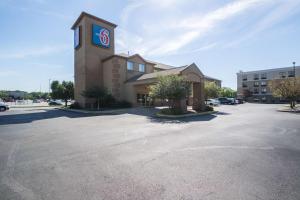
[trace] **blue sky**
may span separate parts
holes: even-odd
[[[69,29],[81,12],[85,11],[119,25],[116,29],[116,53],[123,52],[138,53],[148,59],[172,65],[179,66],[195,62],[204,74],[221,79],[224,85],[236,89],[236,72],[277,67],[291,66],[293,61],[300,63],[300,0],[243,0],[239,1],[217,0],[135,0],[126,1],[88,0],[83,1],[75,0],[70,1],[54,0],[0,0],[0,7],[0,89],[7,90],[48,91],[48,80],[73,80],[73,32]]]

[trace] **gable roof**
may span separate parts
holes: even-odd
[[[81,21],[84,16],[88,17],[101,22],[109,25],[113,27],[114,28],[118,27],[117,26],[117,25],[112,23],[100,18],[90,14],[83,11],[77,19],[71,28],[71,29],[75,29],[75,28],[80,21]]]
[[[115,54],[108,57],[102,60],[102,62],[104,62],[111,59],[111,58],[116,57],[127,59],[133,58],[134,57],[138,57],[144,61],[145,63],[154,64],[154,65],[157,63],[147,60],[146,60],[141,56],[138,54],[134,54],[130,56],[124,53],[119,53],[121,54]]]
[[[222,80],[216,78],[204,75],[204,78],[207,79],[220,81]]]

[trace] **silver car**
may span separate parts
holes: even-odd
[[[9,106],[3,102],[0,102],[0,112],[4,111],[9,110]]]

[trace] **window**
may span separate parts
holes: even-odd
[[[258,88],[254,88],[254,92],[252,93],[257,94],[259,93]]]
[[[254,87],[258,87],[259,86],[259,82],[254,82]]]
[[[285,78],[286,76],[286,72],[279,72],[280,79],[281,78]]]
[[[266,97],[262,97],[261,100],[264,102],[266,102],[267,98],[266,100]]]
[[[145,65],[143,64],[139,64],[139,72],[145,72]]]
[[[295,76],[294,71],[288,71],[288,77],[294,77]]]
[[[266,86],[268,84],[264,81],[262,81],[261,84],[261,86]]]
[[[261,79],[266,79],[267,78],[267,74],[266,73],[262,73],[261,75]]]
[[[244,83],[243,82],[242,87],[246,88],[244,87],[247,87],[247,85],[248,84]]]
[[[267,89],[265,88],[261,88],[261,93],[266,93],[267,91]]]
[[[247,81],[247,75],[243,75],[243,81]]]
[[[254,80],[258,80],[259,78],[259,74],[254,74]]]
[[[127,61],[127,70],[133,70],[133,62]]]

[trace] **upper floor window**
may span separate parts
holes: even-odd
[[[261,79],[266,79],[267,78],[267,74],[266,73],[262,73],[261,75]]]
[[[266,86],[268,84],[264,81],[262,81],[261,84],[261,86]]]
[[[243,75],[242,79],[244,80],[242,81],[247,81],[247,75]]]
[[[145,72],[145,64],[139,64],[139,72]]]
[[[242,87],[248,87],[246,83],[244,83],[243,82]]]
[[[254,88],[254,92],[252,93],[257,94],[259,93],[259,92],[258,88]]]
[[[259,78],[259,74],[254,74],[254,80],[258,80]]]
[[[286,72],[279,72],[280,79],[281,78],[285,78],[286,76]]]
[[[295,75],[294,71],[288,71],[288,77],[294,77]]]
[[[267,89],[265,88],[261,88],[261,92],[264,93],[268,92],[267,91]]]
[[[258,87],[259,86],[259,82],[254,82],[254,87]]]
[[[134,66],[133,62],[127,61],[127,70],[133,70],[133,64]]]

